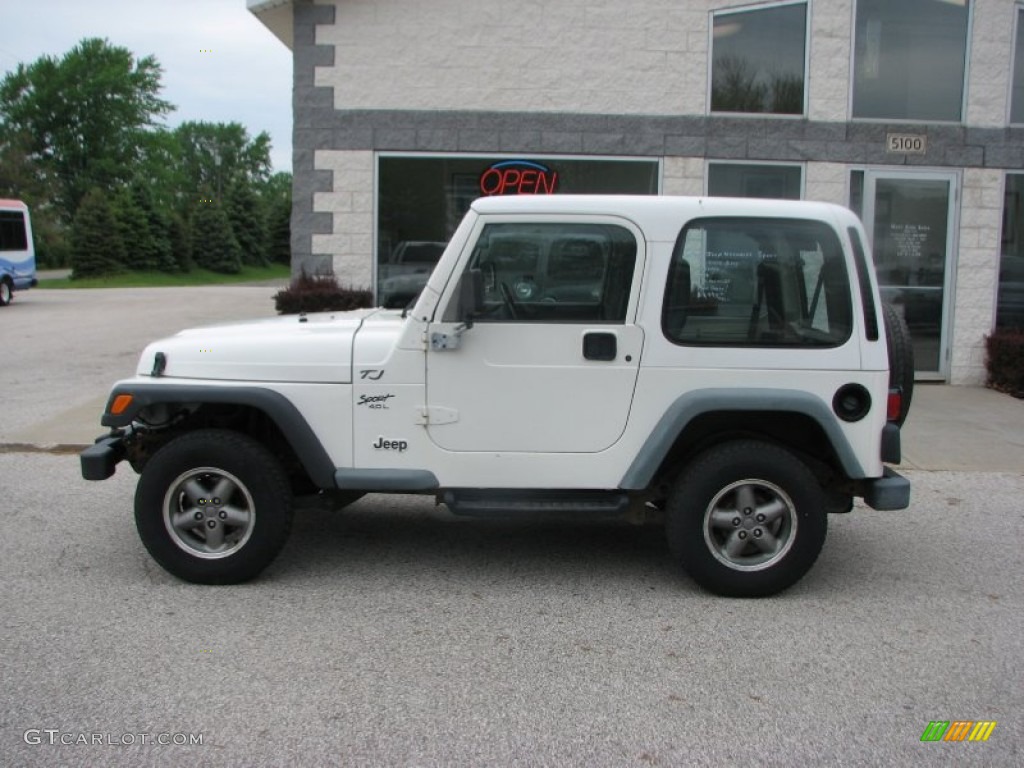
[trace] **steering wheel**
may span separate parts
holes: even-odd
[[[516,320],[519,318],[519,314],[513,292],[505,282],[500,282],[499,286],[504,305],[508,312],[511,319]]]

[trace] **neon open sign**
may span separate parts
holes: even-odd
[[[530,161],[513,160],[496,163],[482,173],[479,180],[479,187],[483,196],[521,194],[519,195],[555,194],[558,181],[558,173],[543,165]]]

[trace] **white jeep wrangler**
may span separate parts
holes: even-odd
[[[104,480],[125,457],[140,474],[134,512],[142,541],[159,564],[183,580],[229,584],[253,578],[274,559],[289,534],[294,496],[318,493],[346,503],[367,492],[431,494],[457,514],[663,515],[670,548],[696,582],[719,594],[765,596],[791,586],[809,570],[824,544],[828,512],[848,512],[856,496],[875,509],[900,510],[909,504],[909,482],[883,465],[900,461],[900,425],[907,414],[913,370],[905,327],[881,302],[861,222],[845,208],[821,203],[703,198],[587,196],[490,197],[473,203],[412,309],[310,314],[185,331],[146,347],[135,377],[115,384],[101,422],[113,429],[80,456],[84,478]]]

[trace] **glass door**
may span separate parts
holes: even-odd
[[[882,299],[892,303],[905,319],[912,337],[917,374],[915,378],[946,380],[949,372],[949,302],[956,227],[955,206],[959,175],[954,172],[896,172],[871,170],[864,174],[863,220],[871,240]]]

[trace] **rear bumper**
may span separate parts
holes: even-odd
[[[81,452],[80,457],[81,472],[84,479],[95,481],[107,479],[113,475],[117,464],[125,458],[125,435],[107,435],[98,438],[94,444]]]
[[[873,509],[885,511],[906,509],[910,502],[910,481],[886,466],[883,477],[871,480],[864,481],[863,490],[863,496],[865,503]]]
[[[33,276],[14,276],[12,279],[13,287],[15,291],[26,290],[37,286],[38,282],[37,278]]]

